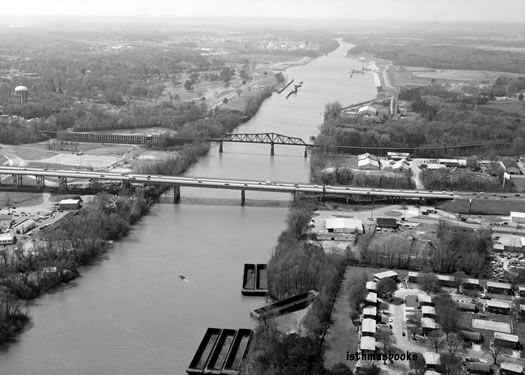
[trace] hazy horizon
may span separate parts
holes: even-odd
[[[454,22],[525,23],[525,0],[501,0],[496,3],[488,0],[442,0],[438,1],[406,0],[377,0],[373,2],[364,2],[356,0],[271,0],[193,0],[189,1],[169,0],[104,0],[79,1],[59,0],[26,0],[21,2],[9,2],[2,5],[2,15],[5,19],[11,17],[18,22],[23,22],[25,18],[33,21],[46,16],[88,16],[130,18],[139,19],[158,18],[203,19],[208,18],[217,20],[236,19],[311,19],[321,21],[335,20],[340,21],[369,21]]]

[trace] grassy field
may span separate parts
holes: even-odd
[[[479,108],[482,113],[487,112],[496,111],[500,111],[511,115],[525,117],[525,101],[523,102],[518,101],[514,100],[510,101],[498,101],[488,103],[479,107]]]
[[[11,207],[21,207],[34,205],[43,203],[42,193],[36,193],[14,192],[0,192],[0,208]]]
[[[511,211],[525,211],[525,202],[521,201],[517,201],[510,199],[506,200],[498,199],[473,199],[471,210],[471,214],[476,215],[498,215],[509,216]],[[445,202],[438,206],[439,209],[455,213],[468,214],[469,210],[469,201],[466,199],[453,199],[455,200]]]

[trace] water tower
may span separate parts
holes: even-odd
[[[22,104],[27,103],[28,99],[28,88],[24,86],[17,86],[15,89],[15,95],[18,99],[20,104]]]

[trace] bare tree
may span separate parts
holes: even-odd
[[[495,340],[490,341],[489,352],[490,355],[493,359],[493,364],[496,365],[497,365],[497,360],[503,349],[503,347],[497,343],[496,342]]]

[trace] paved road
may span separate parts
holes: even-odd
[[[61,177],[80,179],[93,179],[157,185],[182,186],[206,188],[214,188],[253,191],[262,191],[288,193],[300,192],[346,196],[358,195],[390,197],[445,199],[466,198],[475,198],[498,199],[507,198],[509,194],[496,194],[418,190],[388,189],[380,189],[372,188],[306,184],[300,183],[252,180],[197,177],[190,177],[134,174],[107,172],[71,170],[65,169],[48,169],[13,167],[1,166],[0,175],[15,174],[30,176]],[[512,199],[521,201],[525,201],[525,196],[517,195]]]

